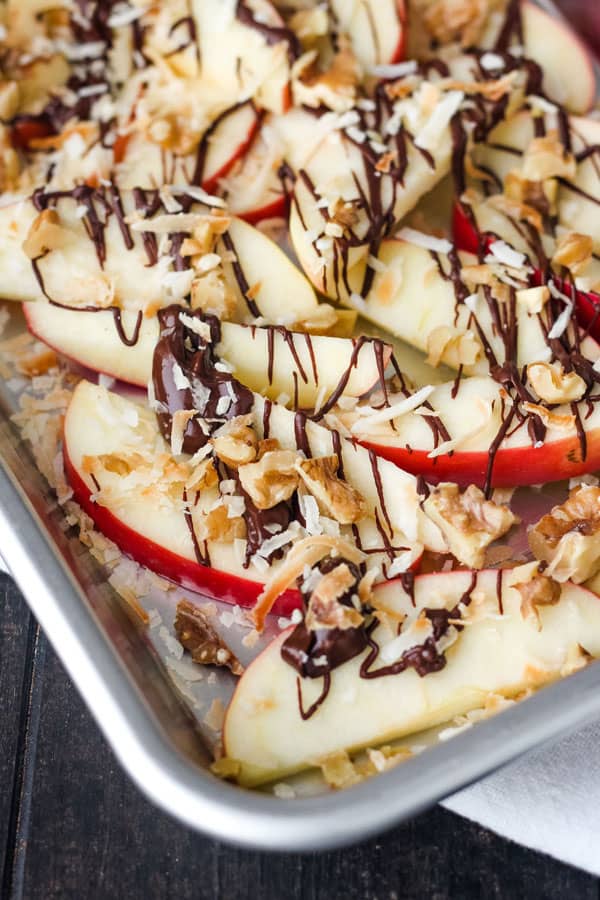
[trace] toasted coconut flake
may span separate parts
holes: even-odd
[[[220,732],[223,726],[225,715],[225,709],[222,700],[219,698],[214,698],[207,713],[202,720],[210,729],[216,732]]]
[[[428,356],[427,363],[435,368],[443,363],[455,368],[463,366],[473,366],[481,358],[483,351],[481,343],[473,331],[462,332],[449,326],[442,325],[434,329],[428,334],[426,344]]]
[[[535,362],[527,366],[527,374],[528,380],[541,400],[550,404],[558,404],[575,402],[581,399],[586,392],[587,386],[583,379],[574,372],[565,372],[560,363]]]
[[[374,427],[398,418],[411,412],[420,407],[429,397],[435,389],[434,386],[425,386],[410,396],[388,407],[376,412],[371,412],[367,415],[362,415],[352,426],[350,430],[355,434],[361,434],[369,431]],[[358,413],[362,412],[359,408]]]
[[[336,629],[345,630],[358,627],[363,623],[363,616],[354,608],[342,604],[338,601],[356,584],[355,578],[346,563],[342,563],[334,569],[321,577],[310,598],[305,619],[305,623],[308,630],[314,631],[322,629]]]
[[[328,786],[336,790],[346,788],[358,783],[361,779],[360,776],[346,751],[340,751],[314,762],[320,769],[324,779]]]
[[[36,260],[53,250],[64,246],[67,235],[66,229],[60,223],[59,216],[55,209],[46,209],[39,213],[33,221],[23,244],[23,250],[29,259]]]
[[[532,415],[538,416],[546,427],[562,431],[572,431],[575,425],[575,415],[556,413],[539,404],[528,402],[522,404],[523,410]]]
[[[174,413],[172,417],[171,442],[171,449],[174,456],[179,456],[182,452],[185,432],[189,422],[197,415],[197,410],[192,409],[190,410],[179,410]]]
[[[327,535],[309,536],[295,544],[287,555],[283,564],[266,583],[263,591],[259,597],[253,611],[253,618],[257,632],[263,630],[266,616],[270,611],[276,599],[295,582],[303,573],[307,565],[310,569],[322,559],[329,555],[342,557],[357,564],[363,561],[364,556],[354,545],[340,538]]]
[[[552,178],[560,178],[573,179],[576,175],[576,162],[574,156],[566,150],[556,130],[551,130],[544,136],[532,140],[525,154],[522,169],[522,176],[528,180],[542,182]]]
[[[446,255],[452,251],[454,245],[448,240],[407,227],[403,227],[398,233],[398,238],[416,246],[438,253]]]
[[[600,569],[600,488],[593,486],[579,486],[572,490],[567,500],[542,518],[529,532],[528,536],[530,548],[536,559],[548,563],[546,574],[561,582],[571,580],[579,584],[594,576]]]
[[[579,275],[583,273],[591,261],[594,247],[592,237],[590,236],[571,232],[559,237],[557,243],[557,247],[551,262],[558,266],[563,266],[575,275]]]

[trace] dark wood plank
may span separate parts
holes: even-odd
[[[0,684],[1,688],[0,733],[0,880],[2,895],[10,889],[14,862],[14,848],[21,818],[21,799],[25,781],[24,752],[29,733],[28,725],[30,717],[30,692],[37,627],[24,601],[8,576],[0,573]]]
[[[199,836],[152,808],[124,776],[52,652],[47,657],[36,766],[32,786],[32,807],[21,895],[31,900],[101,898],[218,900],[301,898],[305,900],[382,900],[386,898],[546,898],[598,898],[597,880],[507,842],[438,808],[364,846],[321,855],[275,855],[237,850]]]

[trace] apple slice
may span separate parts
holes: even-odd
[[[539,407],[520,404],[518,416],[513,411],[513,401],[502,395],[503,389],[492,378],[472,377],[459,382],[445,384],[434,388],[427,398],[431,416],[422,407],[420,413],[410,412],[395,418],[393,429],[389,423],[369,423],[368,416],[348,421],[355,436],[367,447],[406,470],[418,473],[430,481],[451,481],[461,485],[475,484],[481,487],[500,487],[537,484],[563,480],[600,469],[600,406],[594,401],[553,407],[546,411]],[[537,414],[547,427],[545,434],[531,429]],[[431,426],[437,423],[443,424],[446,436]]]
[[[236,377],[253,390],[275,399],[285,394],[297,406],[308,408],[323,404],[336,392],[341,391],[340,396],[358,397],[364,395],[379,382],[391,356],[391,346],[372,341],[359,342],[349,339],[294,333],[284,329],[260,328],[223,322],[221,326],[221,341],[216,350],[218,356],[228,362]],[[23,305],[29,331],[52,348],[82,365],[132,384],[146,387],[151,377],[153,353],[159,336],[157,317],[142,318],[140,314],[115,310],[82,311],[63,308],[39,301]],[[131,342],[129,347],[121,335]]]
[[[104,534],[139,563],[189,589],[198,591],[215,599],[252,608],[264,585],[264,574],[251,562],[248,569],[244,568],[243,559],[230,543],[211,541],[207,549],[210,565],[200,565],[193,540],[182,509],[182,484],[179,498],[160,490],[160,480],[152,481],[151,474],[140,482],[136,490],[126,491],[118,474],[105,471],[101,487],[112,492],[112,502],[104,506],[94,500],[98,485],[86,470],[85,458],[107,454],[135,452],[136,448],[157,446],[157,452],[170,453],[160,435],[152,412],[98,386],[82,381],[74,393],[65,418],[64,445],[65,470],[76,500]],[[298,592],[290,589],[276,600],[274,611],[286,616],[302,604]]]
[[[145,188],[149,189],[167,183],[172,185],[201,184],[205,191],[212,194],[217,190],[220,179],[225,178],[237,162],[245,156],[259,130],[261,119],[255,107],[249,100],[241,104],[237,104],[218,116],[207,130],[199,146],[197,153],[186,156],[177,155],[148,140],[140,133],[134,133],[128,139],[115,169],[115,180],[121,189]]]
[[[403,59],[405,46],[406,9],[404,0],[332,0],[330,7],[336,19],[339,29],[350,37],[353,49],[358,59],[367,71],[376,65],[395,63]]]
[[[290,63],[297,51],[294,34],[286,29],[282,19],[269,0],[252,0],[252,2],[224,3],[220,0],[193,0],[192,11],[196,24],[200,53],[202,79],[207,91],[226,99],[227,106],[240,100],[254,98],[260,107],[276,113],[284,112],[289,106]]]
[[[534,259],[538,258],[538,247],[542,246],[547,259],[551,259],[556,246],[552,237],[546,233],[539,236],[539,244],[528,241],[526,232],[517,221],[505,215],[490,204],[484,201],[478,204],[472,203],[467,214],[463,205],[457,201],[453,210],[453,234],[456,245],[462,250],[474,254],[478,254],[480,242],[484,250],[499,236],[516,250]],[[564,295],[575,301],[578,322],[595,341],[600,340],[600,296],[597,292],[584,289],[588,284],[600,284],[600,261],[595,255],[586,267],[585,276],[576,278],[574,285],[556,273],[552,277],[556,286]],[[533,278],[536,284],[541,285],[546,284],[547,276],[535,265],[533,271]]]
[[[566,21],[549,14],[536,4],[527,0],[522,5],[525,54],[540,65],[544,74],[544,91],[546,95],[575,113],[584,114],[592,108],[596,94],[597,83],[592,56],[588,48]]]
[[[600,175],[596,163],[597,148],[600,143],[600,122],[590,118],[571,116],[568,120],[569,139],[576,162],[575,178],[559,178],[557,202],[558,224],[575,232],[591,235],[594,241],[596,251],[600,251],[600,239],[597,234],[597,216],[600,199]],[[472,153],[475,165],[492,176],[493,183],[487,182],[485,194],[501,192],[507,175],[522,168],[524,154],[536,136],[536,125],[542,123],[544,132],[557,132],[561,134],[565,126],[565,120],[559,121],[558,112],[535,110],[535,114],[528,110],[522,110],[516,115],[498,125],[490,134],[486,142],[474,147]]]
[[[22,247],[32,229],[37,229],[44,221],[29,199],[0,208],[0,266],[4,275],[0,289],[2,298],[26,301],[50,299],[66,306],[110,307],[114,297],[122,310],[144,311],[184,299],[189,293],[194,274],[191,270],[177,271],[169,240],[160,242],[161,228],[168,227],[171,234],[188,234],[207,212],[207,207],[195,202],[188,213],[166,214],[159,201],[155,214],[149,217],[148,233],[124,224],[123,216],[134,215],[136,192],[114,192],[112,188],[93,189],[82,186],[64,196],[58,194],[54,207],[59,223],[51,222],[50,235],[53,249],[40,253],[35,265]],[[258,315],[275,324],[288,325],[310,321],[331,310],[320,307],[311,285],[275,242],[243,221],[234,218],[215,249],[226,260],[223,264],[224,275],[237,299],[239,320],[253,322]],[[149,205],[158,200],[155,191],[145,194]],[[281,285],[286,285],[285,298],[282,302]],[[104,215],[107,224],[100,224]]]
[[[562,585],[553,605],[527,606],[524,600],[526,587],[533,586],[531,565],[512,570],[443,573],[416,577],[412,594],[393,584],[377,594],[377,607],[403,619],[401,634],[380,623],[370,636],[368,649],[331,672],[329,691],[317,711],[304,721],[300,714],[299,695],[305,711],[323,692],[323,679],[301,678],[282,657],[282,647],[294,631],[290,630],[274,640],[246,670],[238,684],[226,714],[223,735],[225,755],[240,764],[239,783],[254,786],[313,767],[330,755],[373,747],[447,722],[458,716],[483,707],[494,696],[510,698],[552,682],[586,664],[590,657],[600,657],[600,602],[594,594],[570,583]],[[411,665],[428,636],[436,646],[439,669],[421,677]],[[444,634],[436,640],[432,625],[444,614],[466,619],[470,627],[444,629]],[[374,672],[402,660],[409,664],[401,673],[364,677],[365,672]],[[378,647],[376,659],[368,658]]]
[[[255,556],[244,566],[245,549],[241,541],[209,540],[200,545],[192,536],[192,525],[198,514],[212,510],[220,496],[218,486],[202,488],[190,510],[191,523],[187,523],[183,502],[187,471],[182,457],[174,459],[168,446],[160,435],[154,414],[148,409],[83,380],[75,390],[65,418],[64,453],[66,473],[77,500],[103,533],[140,563],[185,586],[221,600],[250,607],[254,605],[267,579],[276,574],[283,560],[259,566]],[[402,547],[401,554],[407,566],[419,559],[423,548],[418,543],[408,544],[403,536],[391,530],[392,543],[384,545],[382,536],[386,527],[367,517],[357,524],[355,532],[345,525],[342,535],[346,541],[369,550],[370,563],[382,555],[387,561],[385,546]],[[268,421],[270,436],[281,435],[281,444],[290,448],[289,427],[294,429],[295,415],[273,405],[270,414],[259,403],[253,412],[257,433]],[[315,425],[308,432],[316,452],[334,447],[331,431]],[[299,605],[298,591],[288,590],[279,597],[274,610],[282,615]],[[400,474],[395,477],[396,484],[402,484],[404,501],[408,500],[411,477]],[[340,458],[350,461],[352,444],[348,441],[340,450]],[[412,521],[422,516],[414,488]],[[376,509],[381,502],[376,488],[371,490],[370,501]],[[382,468],[394,473],[394,467],[384,462]],[[406,522],[410,521],[410,510],[402,512]],[[428,533],[436,535],[436,527],[432,522]],[[344,476],[351,481],[350,465]],[[379,464],[375,459],[373,472],[379,471]]]

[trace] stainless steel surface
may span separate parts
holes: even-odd
[[[322,849],[356,841],[412,815],[533,748],[600,717],[600,667],[597,663],[443,744],[436,745],[395,769],[343,792],[285,800],[227,785],[210,774],[209,738],[192,703],[184,703],[168,671],[168,654],[160,654],[148,631],[128,617],[120,601],[106,582],[106,575],[75,536],[65,531],[63,515],[37,470],[30,453],[9,421],[11,410],[10,396],[0,405],[0,518],[1,552],[32,609],[124,768],[151,800],[188,825],[219,838],[247,846],[275,850],[303,850]],[[232,688],[225,675],[224,694]]]

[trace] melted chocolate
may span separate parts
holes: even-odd
[[[216,370],[214,346],[220,341],[220,322],[215,316],[206,316],[188,310],[187,314],[207,324],[211,333],[211,342],[204,341],[199,335],[184,326],[180,320],[181,307],[174,305],[159,311],[160,336],[154,352],[153,369],[153,381],[155,396],[160,406],[157,416],[159,426],[164,437],[170,441],[174,413],[180,410],[197,409],[203,423],[194,418],[189,421],[184,434],[183,452],[192,454],[205,445],[214,431],[230,419],[250,412],[253,406],[253,394],[229,373]],[[176,387],[176,374],[187,379],[189,387],[180,388]],[[226,398],[230,403],[220,404],[221,398]]]

